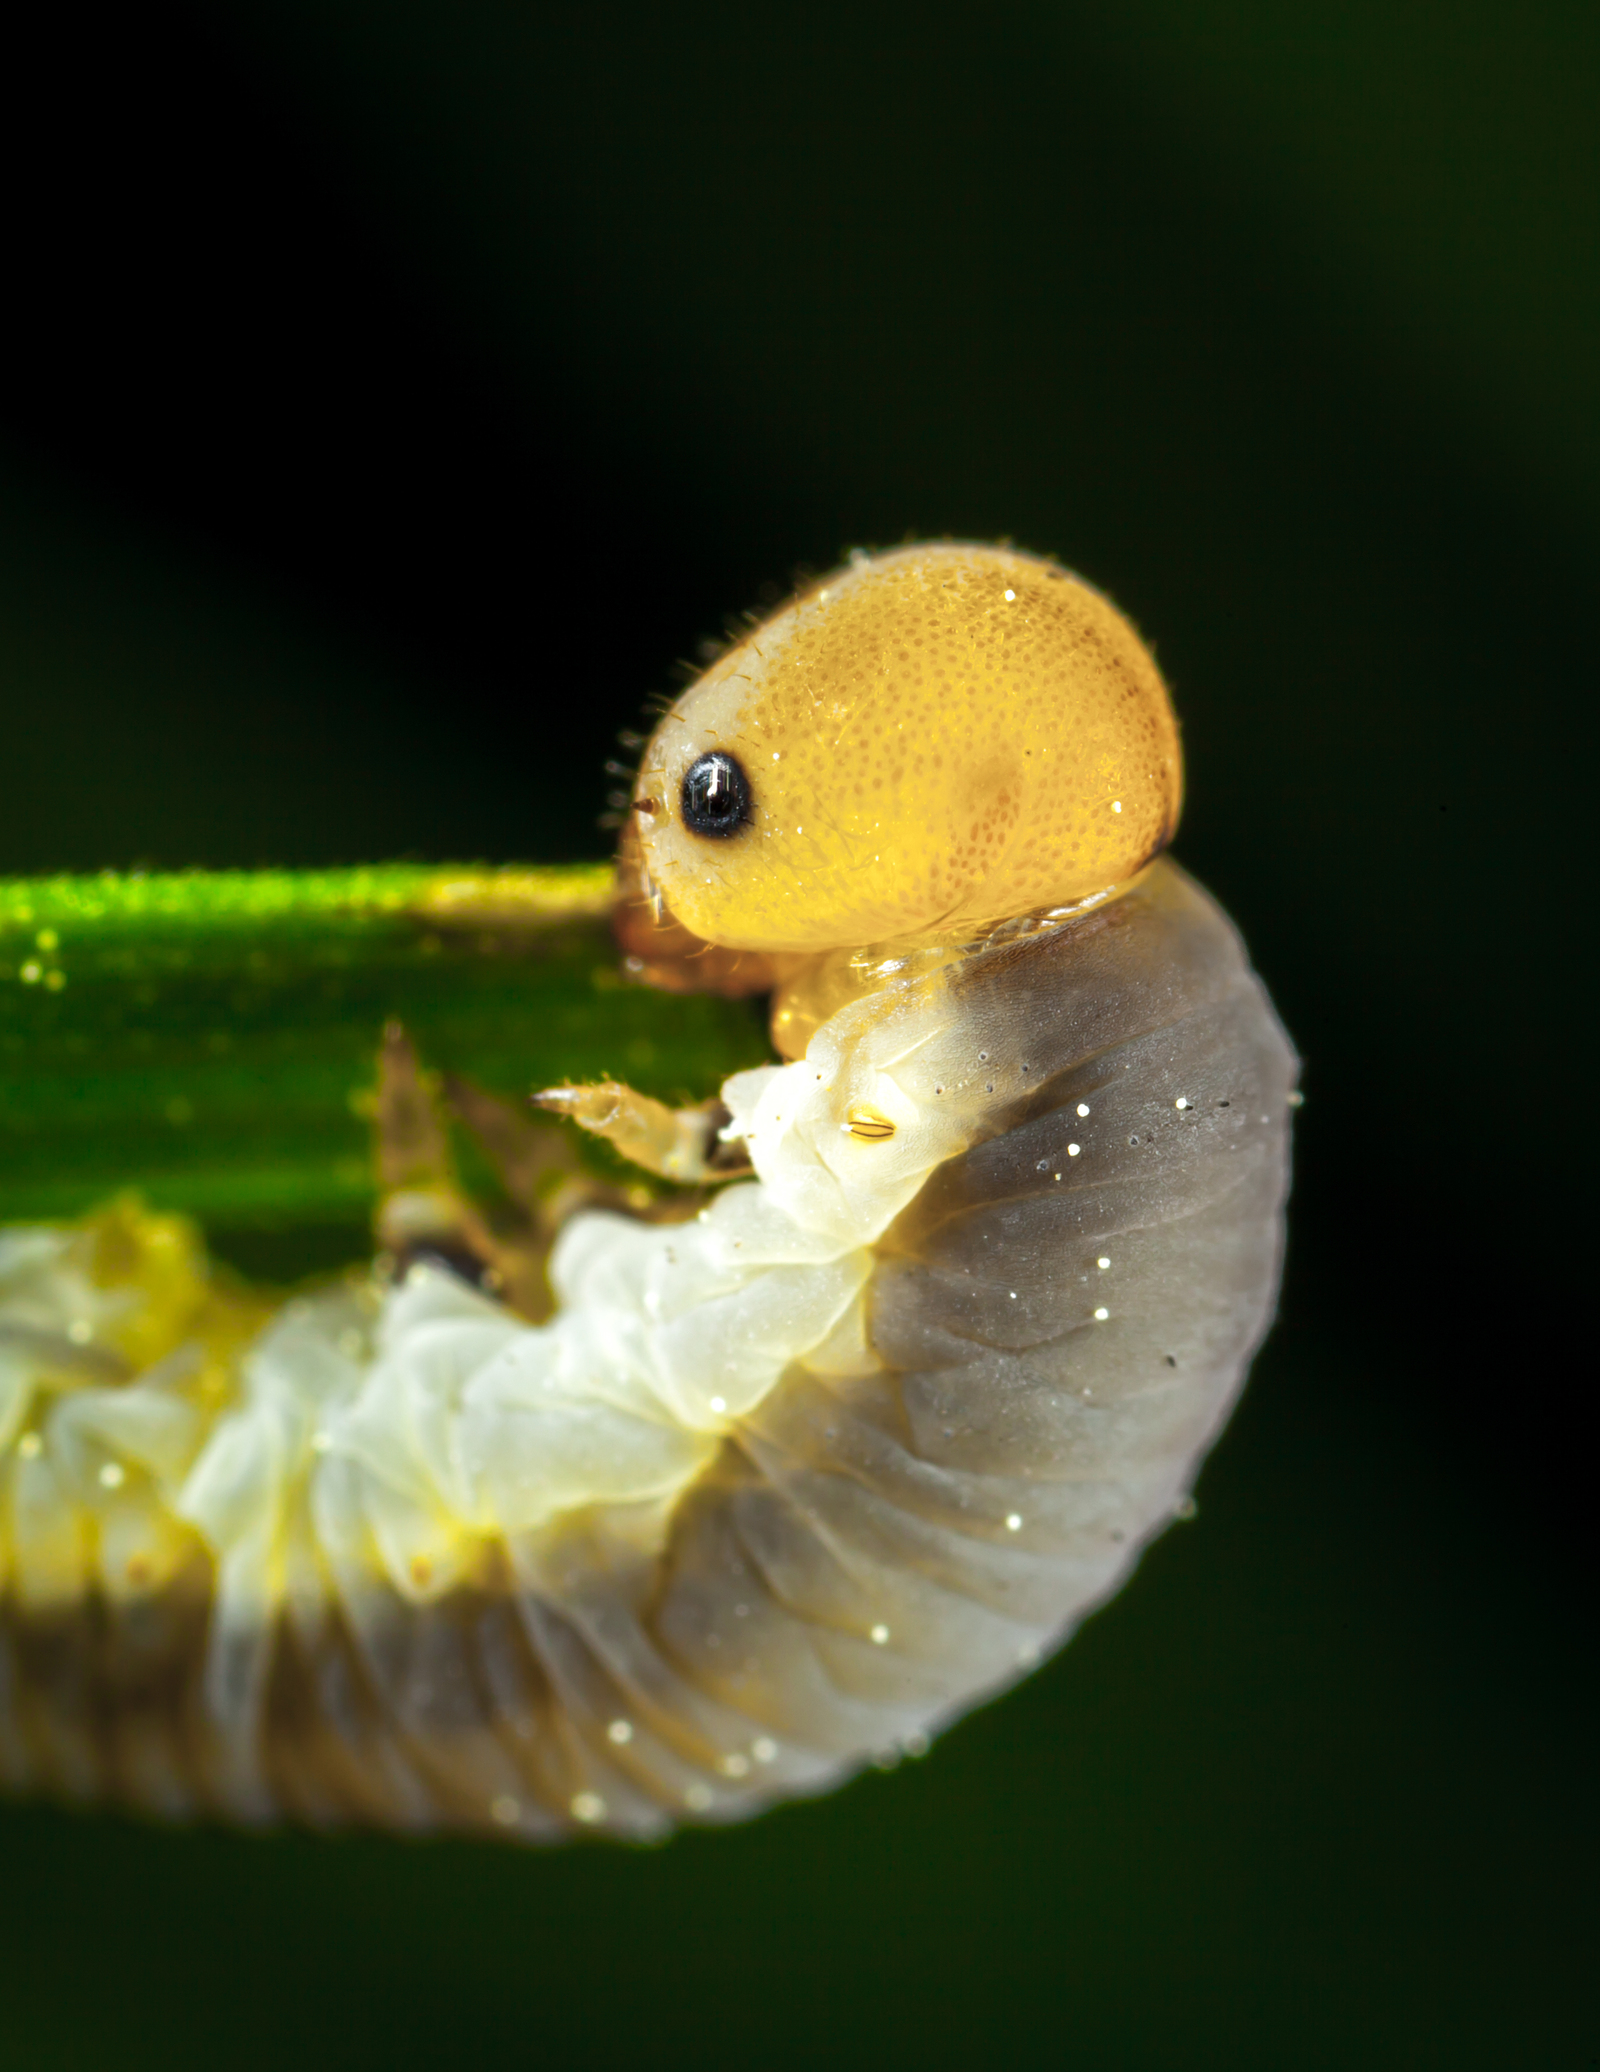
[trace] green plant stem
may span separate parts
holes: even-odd
[[[608,925],[610,874],[604,867],[502,870],[398,865],[325,872],[193,873],[0,880],[0,1222],[66,1218],[131,1185],[157,1206],[187,1210],[222,1232],[363,1219],[371,1207],[370,1100],[376,1047],[386,1021],[401,1021],[429,1067],[458,1073],[503,1095],[613,1073],[664,1099],[703,1099],[728,1072],[768,1056],[759,1011],[750,1003],[652,993],[624,982]]]

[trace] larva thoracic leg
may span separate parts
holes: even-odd
[[[722,1129],[751,1167],[675,1223],[584,1206],[561,1222],[548,1263],[553,1300],[450,1270],[453,1243],[487,1260],[493,1243],[430,1163],[426,1123],[391,1037],[397,1184],[437,1241],[400,1279],[324,1289],[272,1315],[211,1281],[182,1228],[125,1207],[81,1227],[0,1237],[0,1769],[10,1783],[182,1813],[475,1829],[536,1840],[589,1830],[648,1837],[684,1820],[735,1818],[926,1738],[1059,1645],[1181,1505],[1270,1315],[1277,1281],[1294,1058],[1230,924],[1159,851],[1178,810],[1176,737],[1154,665],[1105,600],[1046,564],[994,549],[936,547],[862,561],[788,608],[687,692],[643,759],[624,867],[624,942],[675,983],[771,984],[778,1061],[725,1083]],[[697,1124],[615,1086],[569,1099],[662,1167],[712,1177]]]
[[[727,1142],[723,1133],[731,1118],[720,1100],[676,1110],[612,1080],[541,1091],[533,1097],[547,1111],[565,1116],[611,1143],[619,1153],[655,1176],[686,1184],[705,1183],[749,1170],[739,1142]]]

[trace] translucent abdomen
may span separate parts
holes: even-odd
[[[1280,1263],[1294,1056],[1230,925],[1198,887],[1165,865],[1139,891],[1082,924],[983,952],[955,972],[950,990],[995,1089],[978,1142],[940,1166],[882,1240],[871,1290],[870,1341],[885,1371],[847,1384],[797,1378],[757,1412],[747,1444],[766,1485],[745,1511],[784,1521],[771,1535],[792,1544],[814,1534],[812,1606],[825,1620],[830,1577],[848,1570],[914,1661],[906,1676],[928,1718],[950,1718],[1039,1659],[1123,1579],[1143,1544],[1172,1518],[1230,1406],[1273,1309]],[[791,1564],[788,1595],[803,1598]]]

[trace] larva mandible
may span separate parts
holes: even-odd
[[[777,1063],[732,1077],[716,1110],[670,1111],[610,1083],[544,1097],[651,1169],[707,1187],[693,1218],[665,1223],[589,1208],[565,1221],[548,1264],[557,1308],[542,1324],[438,1262],[293,1300],[276,1313],[210,1285],[176,1223],[123,1208],[73,1226],[0,1233],[0,1777],[11,1785],[183,1814],[560,1837],[584,1829],[640,1838],[831,1787],[872,1757],[910,1749],[1057,1648],[1180,1508],[1273,1310],[1295,1059],[1230,923],[1162,853],[1180,804],[1180,749],[1163,682],[1132,629],[1098,593],[1050,563],[990,546],[932,545],[858,558],[752,631],[676,701],[645,749],[622,853],[624,946],[657,981],[770,989]],[[385,1208],[396,1244],[428,1206],[397,1188]]]

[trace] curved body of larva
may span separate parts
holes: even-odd
[[[782,1062],[726,1082],[722,1139],[751,1169],[682,1222],[583,1211],[563,1227],[549,1265],[556,1312],[537,1325],[437,1266],[301,1298],[272,1316],[211,1288],[175,1226],[124,1211],[74,1230],[0,1232],[0,1782],[175,1813],[481,1830],[536,1840],[588,1829],[641,1838],[829,1786],[867,1760],[910,1749],[1059,1646],[1181,1505],[1273,1310],[1295,1060],[1230,923],[1158,849],[1177,809],[1176,742],[1155,668],[1108,604],[1047,565],[993,549],[927,548],[868,562],[792,606],[679,701],[640,769],[636,870],[663,930],[692,910],[701,977],[759,958]],[[819,799],[837,760],[805,757],[818,728],[893,741],[919,726],[925,826],[866,778]],[[695,1166],[690,1123],[609,1085],[546,1097],[671,1173]],[[1013,700],[997,760],[964,753],[985,719],[964,667]],[[1065,727],[1082,692],[1067,812],[1056,807],[1049,675]],[[912,887],[898,906],[862,867],[891,835]]]
[[[1094,913],[883,978],[817,1031],[803,1060],[728,1089],[751,1127],[758,1180],[723,1192],[709,1221],[661,1229],[593,1215],[569,1224],[554,1270],[570,1301],[551,1326],[529,1328],[449,1275],[420,1269],[377,1307],[345,1290],[293,1304],[244,1352],[218,1417],[195,1406],[181,1360],[125,1386],[62,1386],[61,1339],[89,1301],[52,1234],[15,1235],[1,1257],[12,1381],[4,1540],[9,1572],[0,1642],[0,1772],[8,1783],[183,1812],[557,1834],[577,1823],[645,1836],[683,1818],[731,1818],[923,1738],[1055,1648],[1117,1583],[1187,1490],[1270,1314],[1278,1263],[1293,1058],[1235,936],[1209,899],[1168,865]],[[888,1146],[843,1128],[864,1097],[897,1114],[908,1170],[860,1215],[860,1166]],[[26,1363],[51,1374],[49,1399],[14,1410]]]

